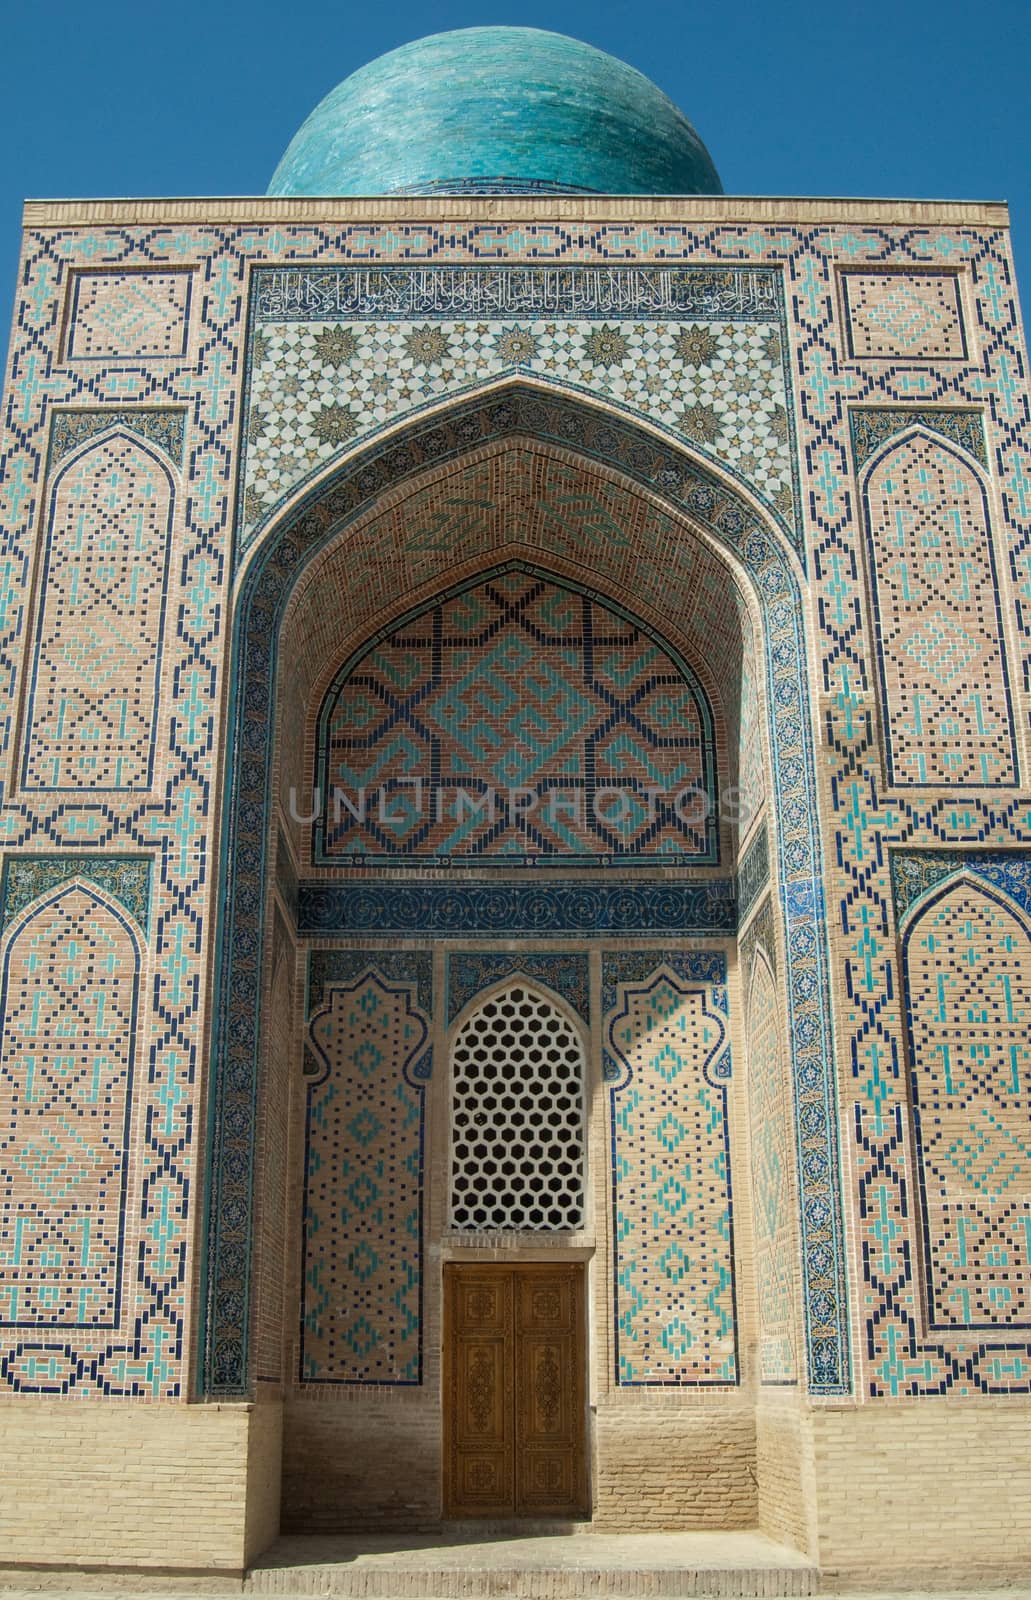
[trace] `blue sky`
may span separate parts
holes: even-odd
[[[709,145],[728,192],[744,194],[847,195],[1008,199],[1019,268],[1031,284],[1031,163],[1028,158],[1027,62],[1031,54],[1031,4],[1026,0],[992,0],[973,6],[953,0],[865,0],[860,4],[790,0],[701,6],[678,0],[524,0],[518,7],[489,0],[447,0],[431,10],[400,0],[392,6],[293,0],[273,6],[260,0],[180,0],[174,5],[114,0],[90,9],[79,0],[48,0],[46,7],[8,0],[0,27],[0,122],[6,156],[0,181],[0,326],[6,326],[13,299],[21,202],[24,197],[261,194],[289,138],[316,102],[348,72],[399,43],[439,29],[489,23],[520,23],[565,31],[619,55],[654,79],[686,112]]]

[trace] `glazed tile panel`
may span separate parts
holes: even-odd
[[[408,323],[262,323],[253,343],[243,524],[247,531],[260,525],[282,498],[364,436],[440,398],[519,372],[594,394],[649,417],[697,443],[705,453],[737,469],[787,521],[793,522],[792,468],[780,329],[776,323],[648,322],[637,319],[596,323],[556,320]]]
[[[421,1337],[424,1093],[429,1070],[429,1019],[416,1002],[416,984],[388,980],[371,964],[353,982],[325,983],[323,1002],[308,1023],[308,1044],[316,1072],[307,1079],[303,1241],[302,1325],[299,1378],[304,1383],[418,1384],[421,1380]],[[341,952],[334,965],[357,964]]]
[[[734,1385],[739,1381],[727,1082],[730,1075],[724,957],[717,955],[639,953],[603,957],[606,1077],[609,1082],[616,1383],[622,1386]]]
[[[980,880],[954,875],[920,904],[902,943],[909,1024],[914,1129],[922,1219],[929,1325],[938,1330],[1031,1326],[1031,928],[1018,906]]]
[[[137,437],[119,432],[99,440],[59,468],[52,490],[40,585],[41,594],[22,776],[24,789],[147,789],[154,760],[154,735],[175,488],[167,464]]]
[[[119,1322],[140,976],[140,954],[136,936],[122,914],[84,884],[74,880],[59,887],[16,922],[4,951],[0,1060],[0,1324],[21,1328],[114,1328]]]
[[[820,943],[824,901],[796,863],[798,838],[776,843],[774,874],[787,913],[785,977],[791,1008],[809,1378],[817,1393],[841,1393],[852,1382],[840,1289],[845,1255],[835,1224],[836,1124],[812,1118],[819,1070],[835,1073],[848,1114],[849,1207],[857,1233],[854,1346],[861,1392],[870,1396],[1029,1391],[1031,1348],[1011,1333],[999,1341],[927,1334],[922,1318],[911,1155],[904,1130],[908,1099],[889,851],[1020,852],[1031,842],[1031,808],[1024,793],[883,790],[883,760],[871,705],[876,665],[848,407],[977,409],[982,414],[997,522],[993,530],[1017,653],[1011,674],[1015,722],[1026,719],[1025,666],[1031,654],[1031,464],[1024,354],[1007,235],[990,227],[534,221],[212,227],[202,223],[49,227],[27,234],[5,404],[0,627],[4,748],[10,758],[21,659],[32,642],[31,536],[42,515],[49,407],[126,407],[127,375],[147,404],[186,410],[191,487],[171,579],[167,632],[170,719],[159,727],[151,795],[7,793],[2,822],[5,851],[153,853],[155,880],[148,955],[163,1026],[148,1059],[147,1095],[156,1112],[142,1149],[141,1254],[134,1271],[140,1314],[125,1340],[81,1332],[52,1359],[81,1391],[175,1396],[183,1387],[185,1250],[192,1223],[197,1098],[207,1050],[206,981],[212,861],[218,854],[211,791],[227,652],[229,547],[235,499],[247,274],[256,260],[289,274],[350,259],[372,275],[383,266],[504,266],[505,272],[625,274],[636,261],[686,274],[745,276],[745,262],[784,282],[797,421],[805,561],[812,581],[812,654],[823,755],[828,924],[841,930],[830,951],[838,1042],[832,1059],[812,995],[826,995]],[[228,1053],[215,1074],[225,1118],[215,1129],[210,1171],[233,1191],[231,1214],[241,1224],[208,1261],[209,1387],[228,1394],[246,1389],[247,1226],[254,1078]],[[841,267],[872,279],[869,304],[909,284],[900,313],[850,326],[839,283]],[[108,318],[83,299],[78,341],[78,268],[104,272],[133,306]],[[203,267],[204,297],[175,288],[139,316],[138,276],[175,277],[178,266]],[[0,1366],[6,1384],[37,1390],[61,1381],[9,1344]],[[483,321],[481,310],[378,309],[378,322]],[[779,753],[772,735],[774,777],[790,808],[816,802],[794,792],[795,751]],[[507,325],[556,317],[556,312],[498,298],[491,320]],[[677,325],[735,322],[732,313],[690,305],[658,313]],[[265,834],[240,842],[245,894],[260,875]],[[785,634],[769,639],[765,682],[776,706]],[[322,324],[363,320],[351,306],[315,303],[307,317]],[[637,307],[606,304],[596,319],[610,326],[637,318]],[[258,945],[241,923],[242,977]],[[272,319],[297,320],[294,305],[282,302]],[[595,319],[574,309],[561,312],[568,323]],[[637,279],[627,293],[652,295]]]
[[[863,480],[863,502],[872,579],[889,785],[989,787],[1017,782],[1015,737],[1001,629],[1001,613],[986,494],[971,464],[943,440],[910,430],[875,457]]]
[[[717,860],[715,742],[711,711],[690,669],[675,662],[637,627],[590,599],[531,574],[509,571],[435,605],[395,630],[332,686],[319,721],[319,767],[316,783],[324,808],[313,846],[316,862],[366,864],[463,859],[506,867],[546,862],[709,863]]]

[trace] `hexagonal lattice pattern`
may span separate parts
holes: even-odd
[[[485,1001],[459,1030],[453,1054],[451,1225],[457,1229],[551,1230],[579,1228],[583,1220],[583,1048],[576,1030],[549,999],[517,983]]]

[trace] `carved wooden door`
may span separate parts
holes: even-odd
[[[444,1424],[445,1515],[464,1518],[520,1516],[578,1518],[586,1517],[584,1269],[576,1265],[450,1265],[445,1268]]]

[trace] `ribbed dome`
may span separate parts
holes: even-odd
[[[591,192],[613,194],[720,194],[723,188],[704,143],[677,107],[646,77],[617,58],[564,35],[522,27],[476,27],[428,36],[387,53],[349,76],[316,107],[291,142],[269,185],[269,195],[368,195],[399,193]]]

